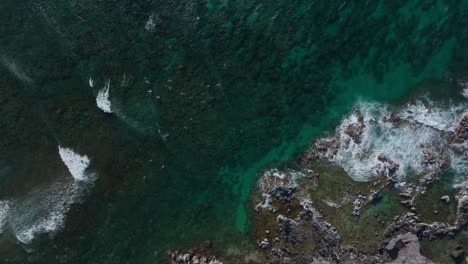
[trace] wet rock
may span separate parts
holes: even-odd
[[[422,155],[422,165],[427,169],[425,170],[430,171],[433,173],[438,173],[442,171],[443,169],[447,168],[450,161],[449,153],[448,153],[444,147],[439,147],[441,148],[435,148],[427,149],[423,150]]]
[[[463,143],[466,140],[468,140],[468,114],[465,114],[462,118],[460,122],[456,128],[455,127],[454,132],[449,138],[449,142],[453,144],[459,143]]]
[[[368,197],[361,195],[359,195],[355,200],[353,203],[353,210],[352,215],[356,217],[360,216],[361,212],[361,211],[363,207],[366,203],[366,198]]]
[[[420,245],[417,236],[411,233],[407,233],[405,234],[401,234],[391,240],[390,241],[385,248],[391,256],[396,256],[395,260],[389,263],[397,264],[404,263],[424,264],[434,263],[420,254]]]
[[[391,177],[395,176],[397,172],[399,169],[400,165],[396,162],[391,159],[387,156],[383,154],[381,154],[378,156],[378,160],[381,162],[381,166],[377,169],[377,173],[380,175],[385,175],[383,176]]]
[[[404,192],[402,193],[400,193],[399,196],[406,199],[411,199],[412,198],[411,194]]]
[[[258,190],[261,194],[263,198],[261,202],[257,204],[256,208],[257,212],[260,208],[268,208],[272,213],[276,213],[277,209],[272,206],[272,200],[276,201],[283,204],[289,204],[293,198],[299,186],[299,181],[305,177],[304,173],[291,170],[281,171],[274,169],[265,172],[261,178],[258,184]]]
[[[382,198],[382,193],[381,195],[380,191],[371,191],[371,193],[368,198],[369,202],[373,202],[378,200]]]
[[[384,118],[384,122],[390,123],[398,127],[402,121],[402,120],[398,115],[396,112],[391,112],[390,114],[385,117]]]
[[[432,183],[436,179],[434,173],[430,173],[424,176],[420,179],[420,183],[424,185],[428,185]]]
[[[453,235],[456,230],[454,226],[444,223],[435,222],[431,224],[424,223],[420,223],[416,224],[414,229],[413,232],[417,234],[421,237],[428,238],[429,240],[433,240],[442,237],[449,235],[449,236]]]
[[[258,243],[258,247],[262,249],[266,249],[271,247],[270,243],[269,243],[267,238],[265,238],[265,239],[259,242]]]
[[[383,245],[384,245],[388,244],[390,240],[400,234],[405,234],[409,232],[414,233],[415,233],[415,229],[416,225],[419,221],[419,220],[415,213],[410,212],[399,216],[396,216],[393,221],[386,229],[384,233]]]
[[[352,123],[347,126],[344,131],[344,133],[348,135],[356,144],[360,144],[362,140],[362,135],[364,131],[365,126],[364,121],[364,119],[361,113],[357,112],[356,113],[357,121],[356,123]]]
[[[330,159],[334,157],[338,151],[339,143],[338,139],[335,137],[330,137],[332,138],[327,138],[319,140],[316,142],[315,147],[310,150],[305,156],[304,161],[312,160],[317,158],[324,159]]]
[[[413,201],[411,200],[403,200],[405,201],[401,201],[400,204],[405,207],[408,208],[412,208],[413,206]]]
[[[211,256],[207,254],[207,249],[212,246],[210,241],[205,241],[199,248],[191,249],[185,252],[177,250],[172,251],[168,251],[167,254],[172,264],[223,264],[223,262],[215,257],[216,256]]]

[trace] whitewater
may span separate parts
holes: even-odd
[[[351,113],[344,117],[333,136],[320,139],[317,143],[317,147],[326,144],[330,146],[325,153],[320,153],[321,157],[343,168],[354,181],[369,181],[380,174],[391,176],[400,181],[404,181],[410,175],[423,175],[436,174],[446,169],[451,169],[456,175],[455,185],[468,181],[467,170],[468,158],[466,154],[467,140],[460,142],[452,142],[451,138],[464,116],[468,115],[467,103],[456,103],[438,104],[424,97],[411,103],[398,107],[382,103],[361,101],[356,104]]]
[[[7,228],[13,233],[17,240],[25,244],[29,244],[40,234],[46,234],[52,236],[64,226],[66,215],[69,211],[72,204],[81,202],[87,192],[92,185],[96,177],[94,173],[87,171],[91,161],[88,156],[80,154],[70,148],[58,146],[58,155],[67,169],[68,174],[58,178],[50,185],[36,187],[25,195],[12,200],[0,201],[0,233],[6,232]]]

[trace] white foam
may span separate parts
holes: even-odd
[[[461,95],[468,99],[468,81],[466,80],[460,79],[459,78],[458,83],[462,88],[463,86],[463,91],[462,89]]]
[[[451,105],[444,109],[441,108],[429,101],[424,103],[422,101],[418,101],[414,104],[409,104],[400,112],[400,116],[404,119],[421,123],[421,124],[445,131],[452,131],[458,122],[457,122],[463,112],[464,108],[462,105]]]
[[[24,244],[28,244],[32,242],[37,234],[44,233],[48,233],[52,235],[60,228],[62,227],[64,220],[64,212],[51,212],[48,216],[34,223],[33,225],[23,229],[18,230],[18,231],[15,235],[18,240]]]
[[[17,199],[12,207],[9,219],[9,223],[14,234],[19,241],[26,244],[30,243],[36,238],[38,234],[47,234],[53,237],[65,224],[66,215],[70,210],[71,205],[81,202],[87,190],[92,184],[93,177],[89,177],[90,181],[77,180],[73,180],[69,178],[63,178],[59,179],[51,185],[37,188],[31,191],[23,197]]]
[[[402,181],[411,171],[417,174],[429,173],[438,170],[438,164],[429,164],[425,161],[423,153],[428,152],[443,155],[449,154],[446,132],[451,131],[457,126],[465,108],[465,105],[451,106],[443,108],[437,106],[432,103],[426,104],[419,102],[405,106],[395,114],[404,120],[397,125],[385,121],[385,117],[389,115],[391,111],[390,107],[384,104],[361,102],[356,105],[353,113],[344,118],[336,133],[338,147],[336,153],[331,150],[325,155],[329,160],[340,166],[356,181],[367,181],[385,171],[389,174],[388,167],[389,163],[378,159],[382,155],[400,165],[392,174]],[[355,142],[352,137],[345,132],[348,126],[359,126],[361,121],[364,125],[359,143]],[[362,116],[362,121],[358,120]]]
[[[71,204],[79,202],[83,195],[83,192],[86,188],[79,182],[77,183],[69,179],[62,179],[49,186],[34,189],[25,196],[15,201],[15,205],[11,214],[10,223],[17,239],[23,243],[27,244],[32,242],[35,238],[37,234],[48,233],[51,237],[64,226],[66,215],[70,209]]]
[[[9,201],[0,201],[0,234],[3,233],[3,229],[4,227],[7,223],[11,208],[11,202]]]
[[[97,106],[104,112],[107,113],[112,113],[111,107],[111,103],[109,98],[110,82],[109,80],[104,87],[98,92],[96,99]]]
[[[466,89],[463,89],[462,94],[464,97],[468,99],[468,88],[464,88]]]
[[[460,155],[453,153],[451,156],[451,162],[450,166],[451,168],[454,172],[456,176],[454,182],[455,187],[459,187],[464,186],[468,184],[468,157],[464,157]]]
[[[81,181],[89,179],[89,174],[86,174],[86,170],[89,166],[90,162],[89,158],[85,155],[81,155],[68,148],[64,148],[59,145],[59,155],[73,177],[77,181]]]
[[[46,234],[52,236],[65,225],[65,219],[71,205],[81,202],[87,191],[93,184],[95,177],[94,173],[86,172],[91,160],[85,155],[80,155],[71,149],[58,146],[60,157],[68,169],[73,178],[69,177],[59,177],[56,181],[49,185],[36,187],[23,196],[7,202],[0,201],[0,228],[8,224],[15,237],[21,242],[27,244],[31,243],[39,234]]]
[[[153,32],[155,30],[156,24],[156,17],[153,13],[148,19],[145,25],[145,30],[150,31],[148,32]]]
[[[94,87],[94,81],[90,76],[88,83],[90,87]]]

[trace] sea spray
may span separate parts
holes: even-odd
[[[64,164],[65,164],[73,178],[78,181],[86,180],[87,179],[86,170],[89,165],[90,161],[88,157],[85,155],[80,155],[72,150],[73,149],[66,148],[59,146],[59,154]]]
[[[7,222],[8,218],[11,208],[11,202],[9,201],[0,201],[0,234],[3,233],[3,229]]]
[[[455,144],[448,139],[450,134],[454,132],[462,117],[466,112],[466,105],[450,105],[443,107],[429,101],[418,101],[396,109],[381,103],[360,102],[356,104],[354,111],[343,119],[334,136],[319,140],[316,145],[318,155],[336,164],[344,169],[350,177],[356,181],[368,181],[378,175],[385,175],[402,181],[411,173],[419,175],[424,175],[437,173],[448,166],[463,163],[466,159],[453,151]]]
[[[29,244],[36,238],[38,234],[48,234],[52,236],[64,226],[66,215],[69,211],[72,204],[79,203],[95,179],[95,174],[86,171],[90,163],[90,159],[85,155],[81,155],[69,148],[58,146],[59,155],[72,177],[66,178],[60,178],[50,185],[38,187],[32,190],[23,197],[17,199],[10,203],[8,221],[11,226],[15,236],[19,241],[25,244]]]
[[[110,97],[109,93],[110,87],[110,81],[107,81],[107,82],[104,87],[100,90],[99,91],[97,95],[96,100],[97,107],[101,109],[103,112],[108,113],[112,113],[111,107],[111,103],[109,97]]]

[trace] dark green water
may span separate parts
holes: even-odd
[[[238,254],[251,247],[249,194],[259,168],[275,162],[286,160],[306,146],[314,136],[333,126],[358,98],[383,101],[401,99],[411,94],[413,88],[424,82],[447,80],[467,69],[468,1],[251,1],[212,0],[208,1],[84,0],[60,1],[56,0],[22,1],[5,0],[0,2],[0,105],[1,109],[0,196],[2,200],[20,199],[40,186],[45,186],[67,175],[56,148],[61,144],[91,158],[90,168],[98,178],[80,203],[73,204],[68,212],[64,226],[55,236],[40,233],[29,246],[16,241],[10,225],[1,236],[0,258],[6,263],[155,263],[156,259],[164,259],[165,250],[195,246],[208,239],[227,254]],[[106,114],[96,107],[96,95],[109,79],[113,114]],[[88,85],[89,78],[94,79],[94,88]]]

